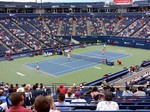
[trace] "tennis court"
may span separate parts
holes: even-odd
[[[129,56],[129,54],[120,53],[114,52],[105,52],[104,56],[102,58],[101,51],[99,50],[95,50],[93,51],[82,53],[80,53],[79,56],[71,57],[71,61],[69,62],[67,58],[67,57],[64,56],[57,58],[49,60],[43,61],[38,62],[38,63],[40,67],[40,71],[38,72],[42,72],[50,75],[56,76],[59,76],[65,74],[79,70],[93,66],[95,66],[101,64],[103,58],[105,58],[110,61],[112,61]],[[26,64],[25,66],[31,69],[36,69],[36,63],[28,63],[30,64]],[[97,61],[100,60],[100,62]]]

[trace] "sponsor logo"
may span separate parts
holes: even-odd
[[[144,44],[139,43],[135,43],[137,44],[135,45],[144,46]]]
[[[132,43],[130,42],[124,42],[124,44],[128,45]]]
[[[16,7],[16,5],[5,5],[5,7]]]

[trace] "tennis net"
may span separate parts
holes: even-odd
[[[101,57],[94,56],[90,56],[79,54],[74,54],[76,53],[72,54],[71,53],[71,57],[81,59],[95,62],[101,63],[106,59],[104,59]]]

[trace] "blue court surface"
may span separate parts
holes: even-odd
[[[100,63],[92,61],[82,59],[78,58],[75,58],[71,57],[71,61],[68,61],[67,57],[63,56],[59,58],[55,58],[50,60],[42,61],[38,62],[40,68],[40,72],[46,73],[54,76],[58,76],[69,73],[70,72],[74,72],[74,71],[83,69],[88,67],[95,66],[99,64],[100,64]],[[129,56],[129,54],[125,54],[113,52],[105,52],[105,55],[102,57],[105,58],[110,61],[112,61]],[[82,53],[82,55],[97,57],[102,58],[101,51],[99,50],[93,50],[95,51],[85,52],[87,53]],[[29,64],[24,65],[28,67],[30,68],[35,69],[36,69],[36,63],[31,63]]]

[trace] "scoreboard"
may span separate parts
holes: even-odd
[[[130,4],[134,1],[132,0],[114,0],[114,3],[117,4]]]

